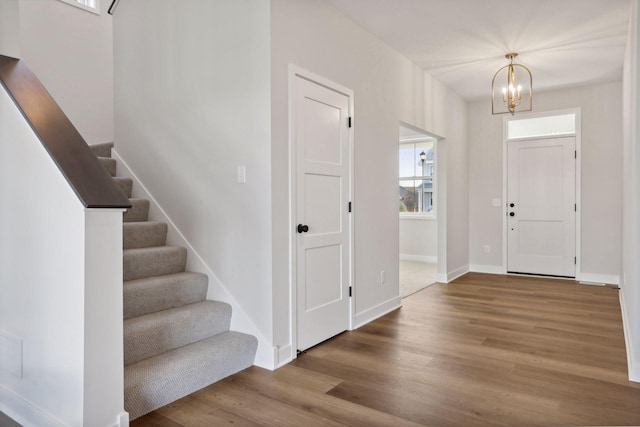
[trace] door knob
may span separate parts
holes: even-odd
[[[309,229],[308,225],[298,224],[297,229],[298,233],[304,233],[308,232]]]
[[[515,213],[514,212],[510,212],[509,214],[511,217],[515,216]]]
[[[509,205],[512,209],[515,205],[514,203],[510,203]]]

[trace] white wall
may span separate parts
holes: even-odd
[[[400,259],[412,260],[426,262],[434,262],[437,258],[437,222],[435,219],[413,218],[404,218],[400,217],[399,224],[399,243]]]
[[[631,380],[640,382],[640,272],[638,268],[638,260],[640,256],[640,185],[640,151],[637,146],[640,142],[640,136],[637,125],[640,119],[640,109],[638,109],[638,99],[640,99],[640,74],[638,68],[638,61],[640,57],[640,48],[638,26],[640,19],[640,11],[637,0],[633,0],[632,4],[629,36],[625,58],[623,84],[623,98],[624,102],[623,117],[624,121],[623,156],[623,215],[622,227],[623,231],[622,247],[623,259],[621,273],[620,293],[628,359],[629,375]]]
[[[80,133],[89,144],[113,142],[113,52],[112,17],[106,13],[110,1],[102,0],[102,12],[100,16],[56,0],[19,0],[19,54],[43,83]],[[0,12],[0,22],[4,21]],[[15,48],[9,55],[16,53]]]
[[[0,54],[12,57],[19,57],[20,53],[19,6],[19,0],[4,0],[0,2]]]
[[[115,88],[115,148],[198,254],[214,274],[210,279],[210,296],[214,287],[222,286],[251,318],[256,331],[244,330],[261,336],[271,342],[272,331],[271,216],[269,2],[252,0],[215,1],[203,0],[184,2],[147,0],[121,1],[114,16]],[[247,184],[236,183],[236,167],[246,165]]]
[[[292,226],[289,220],[288,99],[288,65],[293,64],[355,91],[354,146],[355,308],[356,324],[364,322],[399,304],[398,294],[399,243],[397,193],[398,153],[398,127],[401,121],[447,138],[446,149],[438,147],[439,165],[443,158],[456,163],[455,171],[460,177],[444,174],[440,182],[450,180],[448,199],[439,197],[439,219],[446,218],[442,225],[454,239],[442,247],[450,259],[447,267],[453,271],[468,264],[466,227],[467,217],[466,140],[466,104],[457,96],[405,58],[342,15],[326,2],[314,0],[273,0],[271,4],[272,76],[272,134],[273,247],[274,261],[273,280],[274,344],[282,348],[291,344],[290,329],[290,314],[289,245]],[[447,203],[454,203],[458,213],[450,220],[446,215]],[[380,270],[386,270],[386,284],[380,285]]]
[[[622,107],[621,103],[622,87],[620,82],[614,82],[534,94],[534,112],[541,112],[580,107],[581,111],[582,126],[581,151],[581,280],[619,284],[622,234],[621,229],[622,185]],[[470,105],[470,190],[470,260],[475,269],[488,271],[502,267],[502,230],[503,224],[502,207],[492,207],[491,198],[502,198],[503,140],[502,130],[503,116],[492,116],[489,102],[479,101]],[[483,245],[490,245],[490,254],[483,253]]]
[[[224,287],[251,318],[259,334],[281,350],[290,345],[289,257],[288,66],[294,64],[355,90],[355,277],[357,318],[365,321],[398,304],[397,131],[401,121],[448,138],[438,148],[440,162],[450,158],[451,167],[441,166],[439,186],[451,181],[449,194],[439,196],[440,240],[449,235],[450,241],[438,245],[445,271],[463,271],[468,264],[467,251],[468,186],[466,144],[467,104],[422,70],[321,1],[279,0],[268,3],[254,0],[176,3],[143,1],[120,3],[115,18],[115,144],[118,152],[215,275],[213,285]],[[247,165],[248,184],[235,183],[237,165]],[[379,285],[380,270],[386,270],[387,284]],[[449,221],[447,209],[456,212]]]
[[[114,425],[123,409],[122,303],[122,262],[121,211],[93,212],[88,214],[38,139],[4,90],[0,89],[0,220],[0,410],[25,425],[52,426]]]

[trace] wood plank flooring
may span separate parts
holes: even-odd
[[[640,384],[627,382],[625,347],[617,289],[579,285],[572,281],[471,273],[449,284],[436,284],[403,300],[403,307],[355,331],[344,333],[310,350],[288,365],[273,372],[252,367],[132,422],[132,427],[151,426],[165,427],[235,425],[246,426],[535,426],[580,425],[640,425]]]

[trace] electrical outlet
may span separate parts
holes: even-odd
[[[488,245],[484,245],[483,250],[484,253],[490,253],[490,246]]]
[[[386,274],[384,270],[382,270],[380,274],[380,284],[384,284],[386,280]]]
[[[495,207],[500,207],[501,205],[501,200],[498,198],[493,198],[492,201],[492,206]]]

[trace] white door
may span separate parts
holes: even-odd
[[[508,167],[507,176],[507,272],[571,277],[575,277],[576,266],[575,229],[576,214],[575,181],[575,137],[567,137],[507,142]]]
[[[303,350],[313,346],[349,328],[350,308],[349,294],[350,262],[350,226],[349,215],[350,181],[349,96],[296,76],[294,92],[294,135],[296,159],[295,192],[296,275],[297,311],[297,349]]]

